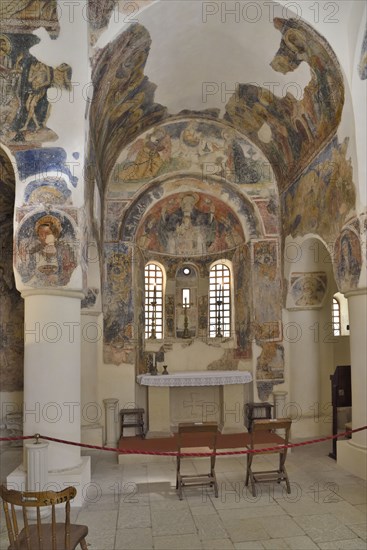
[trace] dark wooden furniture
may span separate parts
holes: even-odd
[[[247,454],[247,468],[245,485],[248,486],[251,481],[252,495],[256,498],[256,482],[264,482],[275,481],[278,483],[285,481],[287,489],[287,493],[291,493],[290,485],[287,473],[285,468],[285,464],[287,453],[287,449],[281,448],[283,445],[287,445],[289,440],[289,434],[292,420],[287,418],[281,419],[268,419],[262,420],[258,419],[253,421],[252,428],[250,435],[250,444],[246,447],[251,450],[255,450],[258,452]],[[258,455],[263,455],[266,454],[279,454],[279,466],[277,469],[256,471],[253,470],[253,463]],[[275,429],[280,430],[285,430],[285,435],[283,439],[275,433],[273,438],[269,437],[269,442],[263,443],[258,443],[260,438],[260,433],[269,432],[273,433]],[[268,451],[269,448],[276,448],[272,451]]]
[[[272,409],[273,405],[267,402],[255,403],[256,402],[251,402],[246,404],[246,426],[249,432],[251,432],[252,424],[255,419],[272,419]]]
[[[123,431],[124,427],[128,428],[129,427],[139,427],[139,433],[143,439],[145,438],[144,417],[144,408],[125,408],[120,410],[121,422],[121,437],[123,437]]]
[[[218,424],[215,422],[205,422],[201,423],[180,423],[178,426],[178,445],[177,449],[178,453],[177,459],[176,478],[176,488],[181,501],[183,497],[182,490],[184,486],[207,485],[214,487],[214,491],[215,497],[218,497],[218,486],[216,478],[215,469],[216,455],[215,457],[218,429]],[[200,474],[185,475],[181,474],[181,461],[186,458],[180,453],[214,453],[207,457],[210,462],[210,468],[208,473]],[[190,460],[195,460],[195,457],[186,457]],[[192,446],[195,440],[197,441],[197,446]]]
[[[87,544],[85,539],[88,533],[88,527],[70,523],[70,500],[76,496],[76,489],[72,486],[58,492],[49,491],[41,492],[23,492],[7,489],[3,484],[0,488],[0,495],[3,500],[4,511],[10,545],[9,550],[75,550],[79,543],[82,550],[87,550]],[[65,503],[65,523],[56,523],[56,513],[55,506]],[[51,506],[51,522],[46,523],[41,521],[40,507]],[[30,524],[27,511],[31,508],[36,509],[36,523]],[[23,520],[23,529],[19,527],[15,506],[21,508]]]
[[[348,407],[352,406],[351,379],[351,365],[344,365],[342,366],[337,366],[333,375],[330,376],[331,383],[332,403],[332,432],[334,436],[338,433],[338,407]],[[337,459],[337,440],[335,437],[332,441],[332,452],[328,453],[330,458]]]

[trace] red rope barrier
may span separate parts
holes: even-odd
[[[37,442],[40,439],[75,446],[96,450],[100,450],[116,452],[120,454],[135,454],[159,456],[178,456],[178,451],[148,451],[129,449],[123,449],[84,444],[37,434],[33,436],[24,436],[0,438],[0,441],[10,441],[36,439]],[[251,453],[277,451],[288,448],[293,448],[322,442],[342,437],[367,429],[367,425],[362,427],[350,430],[330,436],[325,436],[321,438],[295,443],[290,443],[287,445],[278,445],[275,447],[261,448],[261,450],[251,449],[236,451],[230,451],[216,452],[215,455],[218,456],[243,455]],[[180,453],[180,457],[206,457],[211,456],[215,453]]]

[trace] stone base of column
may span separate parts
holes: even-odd
[[[103,446],[103,427],[99,424],[94,424],[92,425],[86,425],[81,427],[81,442],[84,444],[100,446]]]
[[[71,503],[71,507],[80,507],[86,503],[95,502],[101,490],[95,483],[91,484],[91,460],[89,456],[83,456],[81,459],[81,465],[78,467],[59,472],[48,472],[48,478],[47,489],[57,491],[62,490],[71,485],[77,489],[77,494],[75,498]],[[7,476],[7,486],[12,489],[25,491],[27,483],[27,474],[23,465],[19,465],[12,473]]]
[[[291,439],[309,439],[326,436],[330,435],[332,431],[332,427],[330,421],[330,417],[326,416],[322,416],[315,418],[314,416],[310,417],[302,416],[304,417],[293,419],[291,430]]]
[[[356,444],[351,440],[342,440],[337,442],[337,464],[351,473],[367,481],[367,449]]]

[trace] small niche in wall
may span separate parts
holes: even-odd
[[[197,329],[198,309],[197,305],[198,283],[198,277],[196,268],[190,264],[185,264],[178,269],[176,274],[175,289],[175,308],[176,338],[181,338],[185,339],[197,336]]]

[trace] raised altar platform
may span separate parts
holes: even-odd
[[[137,383],[148,388],[148,423],[149,427],[147,437],[164,437],[174,432],[178,422],[191,421],[218,421],[222,433],[244,432],[244,409],[247,402],[252,400],[252,374],[247,371],[189,371],[163,375],[142,374],[137,376]]]

